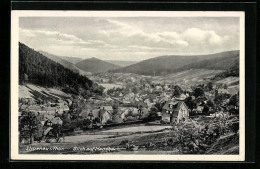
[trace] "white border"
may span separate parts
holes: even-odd
[[[11,105],[10,118],[11,120],[10,155],[11,160],[121,160],[119,161],[126,160],[140,161],[144,160],[149,161],[245,161],[245,14],[241,11],[237,12],[217,11],[212,12],[208,11],[206,12],[184,11],[180,12],[170,11],[59,11],[29,10],[25,11],[21,10],[13,10],[11,13]],[[36,154],[32,155],[24,154],[19,154],[18,126],[18,94],[19,90],[18,79],[19,69],[18,60],[19,22],[19,17],[27,17],[25,16],[38,17],[109,17],[179,17],[240,17],[240,92],[240,122],[239,155],[123,155],[113,154],[91,155],[40,155]]]

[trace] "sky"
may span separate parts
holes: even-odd
[[[79,57],[84,59],[93,57],[104,60],[116,60],[139,61],[159,56],[168,55],[188,55],[209,54],[233,50],[239,50],[239,40],[240,34],[238,17],[55,17],[20,17],[19,24],[19,41],[36,50],[40,50],[60,56]]]

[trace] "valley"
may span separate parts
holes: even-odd
[[[187,154],[217,154],[221,149],[212,151],[212,147],[219,147],[218,142],[226,145],[230,150],[226,154],[238,154],[238,146],[239,102],[239,77],[237,73],[238,66],[235,61],[239,58],[238,51],[230,51],[211,55],[189,56],[162,56],[140,62],[116,63],[112,61],[108,62],[96,58],[80,59],[67,58],[66,63],[62,58],[41,52],[34,51],[25,45],[20,43],[19,88],[19,118],[21,126],[19,139],[21,153],[40,153],[36,151],[26,152],[27,145],[36,146],[59,146],[66,145],[67,149],[63,151],[55,151],[50,153],[103,153],[92,147],[109,148],[114,149],[110,153],[122,152],[127,153],[134,151],[138,153],[147,153],[151,151],[165,151],[160,153]],[[90,152],[73,152],[72,148],[78,145],[92,148]],[[31,123],[33,130],[28,129],[26,121],[34,119]],[[80,72],[75,72],[75,68]]]

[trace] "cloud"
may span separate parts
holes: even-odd
[[[222,37],[222,36],[218,34],[213,30],[205,30],[197,28],[190,28],[177,33],[178,32],[171,31],[163,32],[147,33],[143,31],[138,27],[121,22],[109,19],[103,19],[111,24],[115,24],[115,28],[111,30],[103,30],[99,32],[101,34],[107,37],[111,41],[108,43],[114,43],[118,42],[123,46],[128,46],[133,44],[141,46],[160,47],[166,47],[179,50],[180,47],[184,49],[188,47],[193,48],[197,48],[202,45],[209,46],[223,46],[229,41],[230,37],[226,35]]]
[[[56,31],[37,30],[33,30],[23,29],[20,28],[20,40],[23,41],[27,42],[32,40],[35,38],[38,42],[49,43],[49,45],[57,45],[70,46],[79,47],[83,48],[88,47],[98,48],[103,47],[113,47],[115,46],[107,44],[103,41],[99,40],[94,40],[88,39],[90,40],[84,40],[74,35],[70,34],[63,33]]]
[[[111,30],[102,30],[98,32],[109,39],[110,43],[118,43],[127,47],[133,45],[133,44],[142,46],[147,45],[145,46],[158,47],[176,47],[174,48],[188,46],[188,43],[183,40],[179,39],[179,35],[175,32],[152,33],[147,33],[135,26],[127,24],[117,21],[109,19],[103,19],[106,21],[111,24],[115,24],[115,28]]]
[[[97,18],[93,19],[80,19],[78,25],[74,23],[74,19],[71,23],[64,22],[61,27],[53,26],[33,28],[20,28],[20,41],[37,50],[43,50],[56,55],[82,57],[99,57],[104,59],[135,60],[140,60],[162,55],[184,54],[205,54],[219,52],[229,50],[239,49],[239,38],[238,34],[233,32],[229,33],[225,32],[225,27],[223,26],[223,31],[218,31],[222,27],[218,26],[218,29],[206,26],[202,28],[193,24],[193,27],[189,27],[190,23],[182,28],[184,29],[174,29],[177,23],[173,24],[169,21],[165,22],[163,26],[157,27],[151,22],[145,22],[145,19],[138,22],[131,18],[132,20],[116,18]],[[162,27],[166,27],[168,29],[162,29]],[[178,25],[179,28],[182,26]]]
[[[215,32],[216,31],[210,30],[204,30],[197,28],[191,28],[185,31],[181,34],[181,38],[182,38],[187,41],[193,44],[199,43],[200,44],[218,45],[220,45],[224,43],[229,39],[228,36],[222,37]]]

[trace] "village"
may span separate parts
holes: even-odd
[[[105,73],[93,75],[92,80],[96,81],[99,85],[106,84],[102,96],[72,95],[60,95],[53,93],[34,91],[34,94],[38,96],[34,98],[19,98],[19,119],[26,121],[29,113],[34,115],[35,119],[33,122],[29,121],[27,127],[33,124],[35,128],[27,130],[20,129],[20,144],[25,144],[45,141],[46,143],[55,142],[60,142],[62,137],[68,137],[77,133],[82,133],[86,132],[90,133],[103,131],[111,129],[117,130],[117,134],[126,130],[130,134],[136,132],[156,132],[156,127],[165,126],[161,128],[157,130],[167,130],[172,127],[192,121],[198,122],[203,117],[209,119],[201,123],[204,125],[216,119],[224,119],[226,120],[235,118],[237,123],[239,109],[238,92],[231,88],[225,84],[212,83],[209,78],[202,82],[196,81],[192,83],[188,83],[184,80],[175,82],[167,79],[158,79],[159,77],[138,75],[134,74],[119,74]],[[129,127],[135,127],[136,131],[128,131]]]

